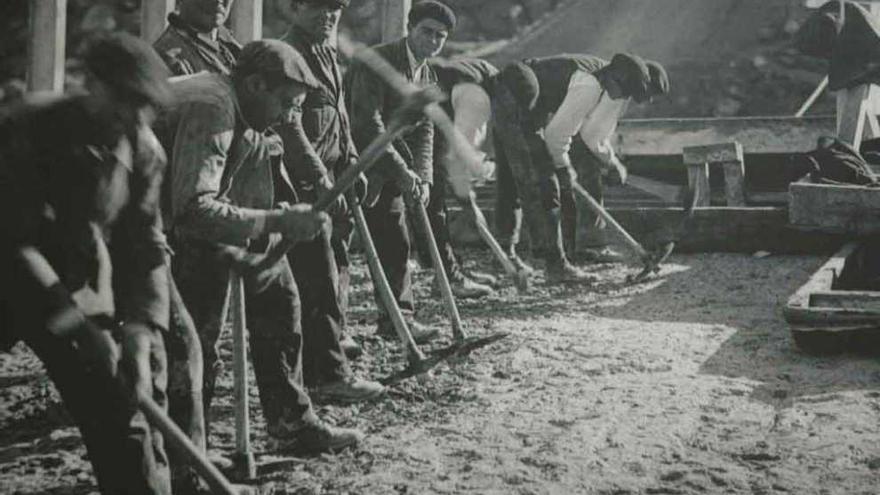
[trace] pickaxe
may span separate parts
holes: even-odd
[[[442,294],[444,306],[449,316],[456,345],[462,349],[471,348],[478,340],[482,346],[504,336],[504,334],[487,339],[469,339],[465,333],[455,301],[430,224],[424,205],[420,202],[411,206],[416,214],[416,219],[420,224],[427,237],[429,249]],[[423,106],[423,113],[432,121],[448,140],[452,151],[462,160],[470,162],[479,161],[479,157],[461,133],[454,126],[449,118],[436,102]],[[400,73],[375,51],[366,47],[353,56],[375,73],[392,89],[405,99],[417,90]],[[351,56],[355,51],[351,43],[340,38],[339,45],[341,51]]]
[[[603,219],[606,223],[610,225],[618,232],[625,242],[636,254],[643,265],[642,270],[636,275],[628,277],[628,281],[632,283],[636,283],[643,280],[653,273],[658,273],[660,269],[660,264],[664,262],[671,253],[674,247],[674,243],[670,242],[663,245],[658,249],[654,251],[648,251],[637,241],[608,213],[606,209],[593,198],[577,181],[572,181],[572,187],[582,198],[587,203],[588,207]]]
[[[237,492],[225,477],[220,472],[193,443],[152,398],[142,391],[138,391],[135,396],[136,405],[144,414],[148,420],[160,430],[168,443],[178,450],[206,481],[215,493],[225,495],[237,495]],[[16,260],[39,286],[48,288],[60,283],[59,277],[48,261],[39,251],[31,247],[26,247],[15,252]],[[66,335],[81,322],[82,315],[77,308],[71,306],[50,317],[48,324],[48,331],[56,335]],[[120,389],[125,389],[122,380],[117,382]]]
[[[511,277],[518,292],[523,293],[527,292],[529,288],[529,278],[526,272],[518,270],[490,231],[487,220],[476,202],[476,197],[472,190],[467,201],[468,207],[472,214],[479,234],[483,240],[488,246],[507,274]]]

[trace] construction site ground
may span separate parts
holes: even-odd
[[[595,287],[547,287],[539,276],[531,294],[519,296],[508,282],[491,298],[459,303],[468,330],[477,336],[504,330],[511,335],[463,360],[436,368],[433,375],[401,382],[376,403],[344,407],[320,406],[320,416],[337,424],[361,428],[369,435],[360,448],[338,454],[283,460],[265,449],[265,427],[253,386],[254,447],[262,467],[259,482],[267,492],[306,494],[333,493],[508,493],[685,494],[711,493],[874,494],[880,477],[880,361],[868,356],[811,357],[796,350],[780,312],[787,298],[824,261],[820,256],[675,255],[660,278],[632,287],[624,282],[633,267],[606,265],[589,268],[601,279]],[[81,441],[35,357],[20,346],[0,357],[0,492],[14,494],[88,494],[96,490]],[[398,346],[373,337],[374,302],[363,259],[356,261],[351,330],[369,353],[355,364],[356,373],[373,379],[389,375],[403,365]],[[230,364],[222,378],[214,409],[213,448],[229,453],[234,446],[234,432]],[[430,296],[430,272],[424,269],[416,274],[419,318],[448,330],[438,297]],[[465,252],[467,267],[494,270],[484,250]],[[232,346],[228,338],[223,342],[227,361]]]

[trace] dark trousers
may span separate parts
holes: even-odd
[[[566,233],[566,245],[570,250],[581,249],[599,249],[605,247],[607,243],[605,232],[606,223],[603,219],[591,210],[579,196],[570,194],[566,201],[571,201],[567,207],[568,211],[563,228]],[[582,141],[576,137],[573,141],[570,153],[571,161],[578,175],[578,181],[597,202],[603,205],[604,195],[604,188],[602,176],[603,165]]]
[[[408,263],[410,251],[410,243],[406,215],[406,206],[401,192],[394,184],[386,183],[376,204],[371,208],[365,209],[365,216],[379,256],[380,261],[398,305],[404,313],[413,313],[415,308],[412,286],[412,274]],[[385,309],[380,297],[376,294],[377,305],[380,309],[379,322],[381,324],[389,320],[389,312]]]
[[[496,159],[497,194],[496,199],[496,223],[500,244],[514,253],[521,239],[522,223],[524,219],[528,228],[533,252],[551,263],[561,262],[565,257],[561,223],[563,212],[562,190],[571,195],[570,185],[565,183],[565,177],[560,184],[560,177],[549,164],[538,164],[521,142],[522,138],[515,120],[496,118],[494,140]],[[513,158],[509,153],[518,153]]]
[[[354,227],[354,223],[349,215],[344,222],[334,222],[333,234],[331,238],[331,244],[338,272],[337,297],[337,302],[340,314],[340,329],[341,335],[345,333],[348,323],[347,313],[349,305],[350,287],[351,282],[349,248]]]
[[[246,315],[252,361],[264,415],[270,432],[279,431],[290,425],[294,427],[316,419],[309,399],[303,387],[301,358],[303,339],[301,329],[301,311],[298,289],[286,258],[282,260],[259,274],[250,274],[244,277]],[[173,272],[182,297],[193,318],[200,337],[205,365],[203,389],[206,421],[208,425],[210,407],[217,375],[222,366],[219,356],[219,339],[223,323],[222,318],[226,301],[230,267],[209,244],[196,241],[182,241],[175,245],[176,257],[173,264]]]
[[[302,357],[303,379],[306,386],[314,386],[341,380],[350,374],[349,365],[339,343],[342,330],[342,314],[339,302],[337,289],[339,281],[336,260],[329,233],[323,233],[313,240],[296,244],[287,256],[297,286],[304,288],[300,295],[300,301],[302,309],[302,323],[303,345]]]
[[[451,241],[451,236],[448,223],[448,210],[446,202],[448,187],[448,173],[444,165],[435,163],[429,201],[426,207],[431,229],[440,253],[441,260],[448,277],[452,279],[460,273],[460,263],[454,251]],[[412,221],[415,234],[414,238],[419,256],[423,266],[433,266],[433,260],[430,253],[427,235],[423,230],[420,222]],[[435,157],[443,156],[444,152],[441,145],[435,148]],[[435,140],[439,139],[435,135]]]
[[[168,367],[168,393],[169,415],[201,452],[206,452],[207,440],[204,412],[203,393],[204,370],[201,344],[195,324],[185,306],[173,278],[169,277],[170,283],[170,320],[169,331],[165,338]],[[171,465],[172,486],[175,494],[198,493],[198,489],[206,489],[198,474],[178,451],[172,449],[168,452]]]
[[[24,340],[46,366],[49,375],[59,392],[68,411],[80,429],[101,492],[106,495],[142,495],[171,494],[169,467],[161,433],[150,425],[144,416],[127,397],[116,380],[101,372],[88,369],[82,362],[72,341],[54,336],[48,332],[36,330],[27,334]],[[166,407],[165,389],[167,378],[163,336],[156,330],[151,339],[150,359],[152,370],[153,399],[162,407]]]

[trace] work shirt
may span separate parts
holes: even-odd
[[[367,146],[386,129],[387,122],[402,103],[402,98],[368,67],[357,60],[346,74],[346,105],[352,120],[352,136],[356,145],[362,149]],[[388,147],[386,152],[368,172],[371,179],[396,181],[407,169],[412,169],[424,182],[433,183],[433,167],[434,125],[425,117],[410,127]],[[406,42],[406,37],[396,41],[374,47],[375,52],[384,59],[410,82],[421,88],[437,83],[436,73],[426,64],[417,66]]]
[[[594,155],[605,165],[609,166],[618,160],[610,141],[619,119],[625,111],[629,98],[613,100],[602,87],[598,79],[591,74],[581,71],[572,76],[565,98],[544,130],[544,142],[556,168],[571,167],[569,153],[573,136],[578,135]]]
[[[230,75],[242,46],[234,38],[229,30],[223,26],[217,28],[216,39],[212,39],[209,35],[199,32],[194,28],[183,21],[175,12],[168,16],[169,24],[154,44],[155,49],[165,62],[173,74],[178,75],[194,74],[203,71]]]
[[[217,74],[200,73],[172,83],[176,104],[161,124],[170,155],[170,208],[164,209],[171,214],[170,223],[175,234],[211,242],[243,246],[263,236],[265,228],[265,210],[277,207],[279,202],[296,203],[296,196],[282,163],[283,147],[280,138],[271,130],[260,132],[250,128],[243,119],[230,77]]]
[[[351,126],[348,113],[345,107],[343,80],[338,64],[338,56],[336,48],[328,42],[311,42],[309,35],[293,26],[281,39],[295,48],[301,53],[320,84],[318,88],[309,90],[302,106],[302,112],[292,112],[287,123],[274,127],[284,140],[285,157],[284,161],[295,184],[312,185],[327,176],[332,177],[338,176],[358,154],[351,136]]]

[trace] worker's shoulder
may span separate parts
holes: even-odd
[[[236,104],[236,98],[233,83],[229,76],[203,71],[195,74],[171,78],[170,83],[174,96],[175,106],[179,108],[191,108],[195,107],[202,108],[215,114],[227,116],[234,116]]]

